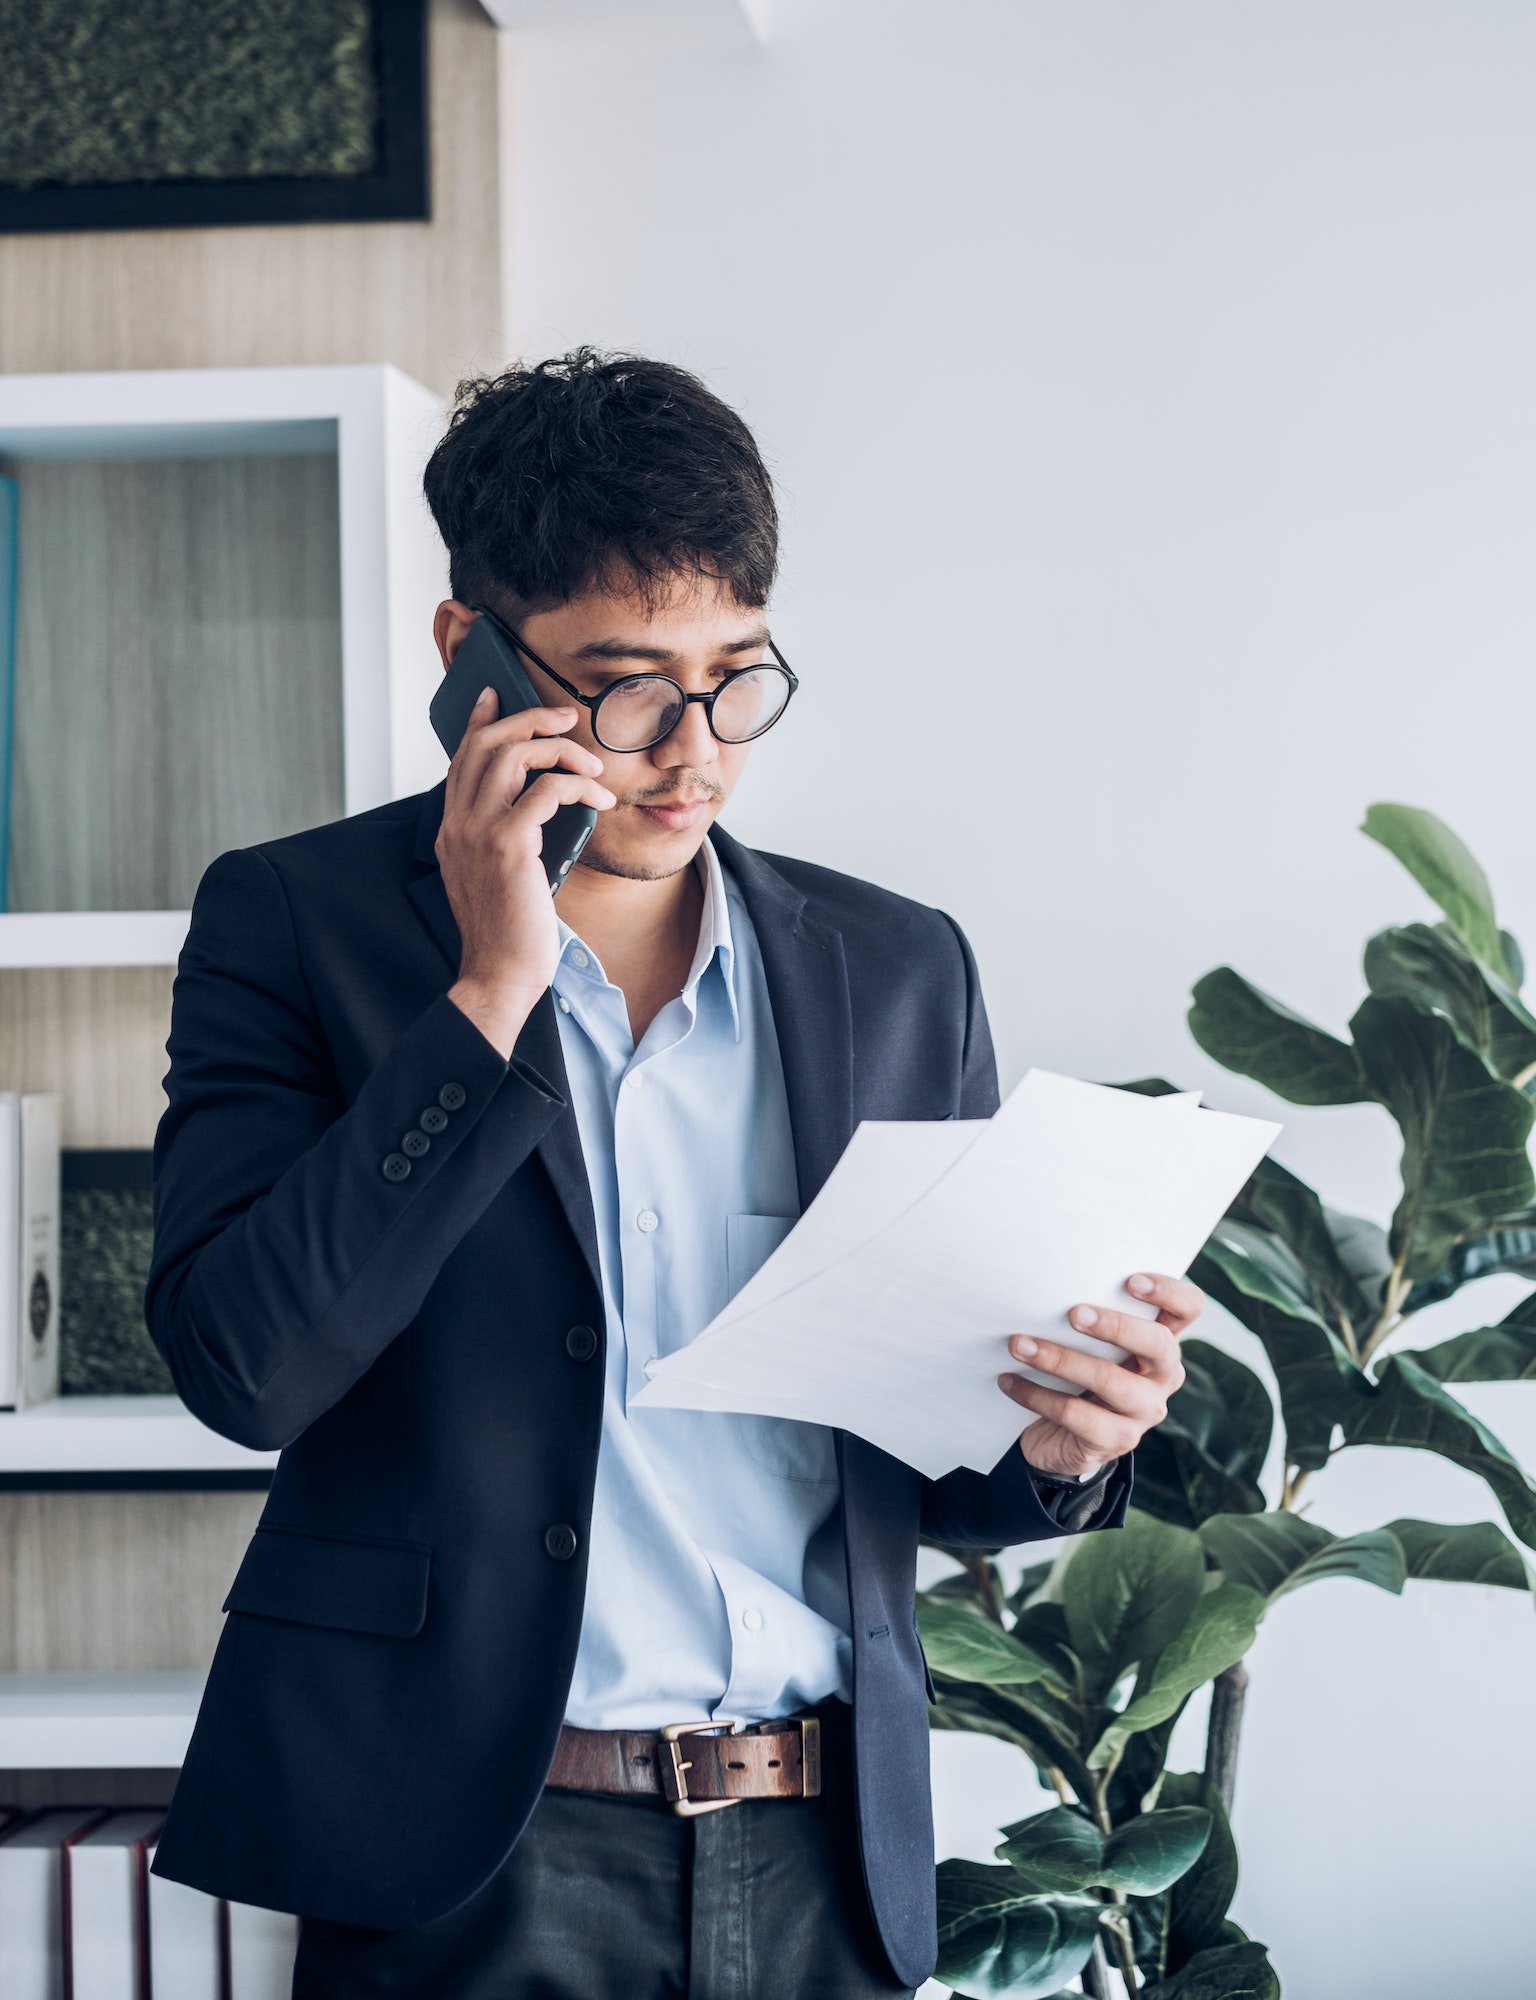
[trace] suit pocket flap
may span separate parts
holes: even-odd
[[[292,1529],[257,1526],[222,1608],[300,1622],[393,1636],[411,1636],[424,1623],[430,1563],[428,1546],[323,1536]]]

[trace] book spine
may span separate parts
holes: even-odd
[[[20,1359],[16,1408],[25,1408],[56,1396],[60,1385],[59,1251],[61,1194],[60,1099],[57,1091],[31,1091],[20,1095],[19,1277]]]

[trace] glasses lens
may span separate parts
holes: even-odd
[[[613,750],[643,749],[653,744],[678,722],[684,705],[682,693],[675,683],[663,677],[642,677],[616,683],[604,693],[594,718],[594,731],[600,743]]]
[[[724,683],[713,705],[713,723],[717,735],[724,741],[743,742],[760,733],[778,718],[789,698],[790,684],[785,674],[776,666],[766,665],[737,672]]]

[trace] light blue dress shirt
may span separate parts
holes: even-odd
[[[851,1646],[840,1487],[833,1434],[826,1426],[746,1415],[628,1407],[628,1397],[645,1382],[645,1363],[690,1342],[755,1272],[799,1216],[788,1102],[764,972],[747,909],[707,837],[696,859],[706,890],[697,949],[681,994],[661,1008],[635,1047],[622,990],[609,981],[594,951],[562,920],[554,989],[562,1046],[597,1222],[606,1324],[606,1380],[582,1631],[564,1719],[574,1727],[655,1729],[668,1721],[779,1716],[830,1695],[851,1699]]]

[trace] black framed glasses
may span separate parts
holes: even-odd
[[[702,703],[710,731],[722,743],[741,744],[761,736],[780,719],[799,682],[771,638],[766,642],[774,659],[732,671],[709,693],[689,693],[671,676],[653,672],[631,675],[612,683],[596,696],[583,693],[541,659],[502,619],[484,605],[468,607],[489,618],[514,646],[573,699],[588,709],[593,738],[610,752],[635,753],[656,746],[679,724],[691,702]]]

